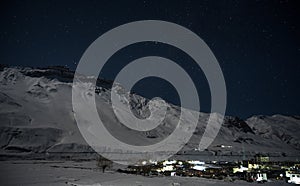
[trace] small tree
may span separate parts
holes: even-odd
[[[101,168],[102,168],[102,172],[104,173],[106,168],[111,168],[113,163],[113,162],[101,156],[97,158],[97,166]]]

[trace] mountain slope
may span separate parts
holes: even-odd
[[[72,106],[72,83],[73,73],[67,69],[59,67],[55,67],[40,69],[9,67],[0,70],[0,149],[1,154],[6,156],[12,154],[33,156],[33,154],[50,154],[69,153],[68,156],[82,156],[87,157],[86,154],[93,154],[93,150],[89,147],[81,135],[77,127]],[[211,146],[206,151],[208,155],[253,155],[260,152],[267,153],[271,155],[282,156],[296,155],[300,154],[299,136],[300,122],[299,117],[292,117],[275,115],[269,117],[255,116],[244,121],[235,117],[226,116],[224,123],[217,137]],[[156,143],[164,139],[171,134],[176,126],[180,116],[180,108],[170,104],[166,117],[160,126],[150,131],[141,132],[133,131],[122,125],[112,111],[110,100],[110,90],[111,82],[98,79],[96,90],[91,87],[91,91],[96,91],[96,101],[99,114],[107,123],[106,128],[115,136],[120,140],[133,145],[147,145]],[[123,94],[128,100],[123,104],[129,104],[134,114],[142,118],[149,117],[149,100],[134,94],[130,94],[124,91]],[[189,143],[184,147],[180,153],[198,153],[192,149],[197,148],[202,135],[205,129],[209,114],[204,113],[200,113],[199,123]],[[155,101],[156,106],[160,107],[160,101]],[[177,145],[182,142],[178,141],[171,145]],[[193,118],[193,111],[188,111]],[[219,114],[215,114],[216,120]],[[187,119],[186,125],[190,124]],[[88,91],[85,96],[89,96]]]

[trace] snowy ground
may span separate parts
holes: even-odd
[[[232,183],[219,180],[214,180],[192,177],[146,177],[137,175],[133,175],[117,173],[114,171],[110,171],[103,173],[98,169],[93,161],[87,162],[74,162],[70,161],[66,162],[61,161],[30,161],[4,161],[0,162],[0,170],[1,174],[0,179],[0,185],[10,186],[11,185],[20,185],[24,186],[33,185],[47,185],[47,186],[51,185],[66,186],[70,185],[79,186],[104,186],[108,185],[112,186],[116,185],[135,186],[158,185],[205,185],[222,185],[220,186],[235,185],[239,186],[242,185],[258,185],[255,183],[249,183],[242,181],[236,181]],[[288,185],[285,182],[272,182],[266,183],[263,185]]]

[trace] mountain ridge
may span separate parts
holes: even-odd
[[[45,154],[63,152],[72,153],[68,156],[74,156],[73,152],[81,152],[93,154],[93,150],[89,147],[79,132],[74,116],[71,99],[72,82],[74,72],[66,68],[57,66],[46,68],[10,67],[0,68],[0,117],[1,121],[0,128],[0,140],[1,138],[0,151],[1,154]],[[299,137],[300,121],[300,116],[284,116],[279,114],[270,116],[253,116],[244,120],[237,117],[229,116],[225,116],[224,123],[216,139],[206,151],[213,155],[254,155],[258,153],[267,153],[278,157],[287,156],[296,156],[300,154],[300,141]],[[110,89],[112,81],[97,79],[97,86],[91,91],[96,92],[97,109],[100,115],[113,126],[106,126],[112,134],[120,137],[118,139],[134,145],[147,145],[155,143],[167,137],[174,129],[179,118],[180,107],[169,104],[170,108],[168,111],[166,118],[160,126],[153,130],[144,132],[137,132],[131,131],[123,126],[116,118],[111,110],[110,99]],[[207,113],[200,113],[199,123],[191,139],[179,153],[186,152],[195,152],[204,131],[209,114]],[[130,94],[125,91],[123,93],[131,102],[123,104],[130,104],[132,110],[135,115],[145,118],[149,115],[148,100],[136,94]],[[129,138],[121,133],[125,131],[135,138]]]

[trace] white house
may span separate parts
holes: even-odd
[[[267,182],[267,174],[265,173],[257,173],[256,177],[256,181],[259,182]]]
[[[235,173],[240,172],[240,173],[248,171],[248,167],[244,167],[241,165],[242,166],[233,168],[233,173]]]
[[[203,165],[196,165],[192,167],[193,169],[201,171],[205,171],[207,167]]]
[[[290,176],[290,180],[289,178],[288,183],[299,184],[300,184],[300,174],[296,173],[291,173]]]

